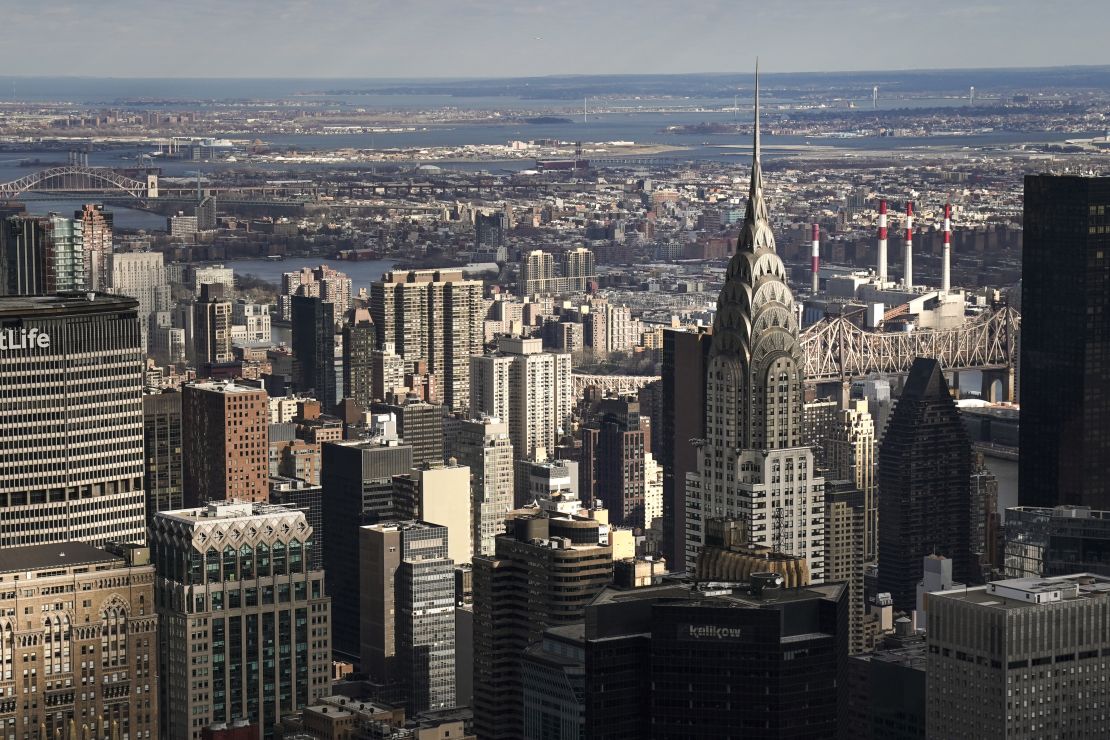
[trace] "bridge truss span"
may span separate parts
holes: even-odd
[[[889,374],[906,374],[916,357],[936,358],[946,370],[1014,368],[1017,363],[1017,335],[1020,325],[1020,313],[1006,305],[973,318],[958,328],[944,329],[919,329],[907,332],[869,332],[862,330],[843,317],[825,318],[805,329],[800,338],[805,356],[805,373],[807,381],[820,383],[862,378],[872,373]]]
[[[141,181],[119,173],[109,168],[74,165],[65,165],[31,173],[11,182],[0,183],[0,201],[10,200],[27,191],[36,190],[52,192],[85,192],[114,190],[126,193],[138,200],[144,200],[150,197],[157,197],[157,180],[154,176],[148,181]]]

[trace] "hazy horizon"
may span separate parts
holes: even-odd
[[[302,79],[455,80],[602,74],[680,74],[747,71],[757,55],[768,73],[1042,68],[1105,65],[1102,32],[1110,18],[1110,4],[1086,0],[1068,3],[1066,10],[1034,0],[971,5],[953,0],[936,0],[923,12],[877,0],[796,0],[792,2],[707,0],[692,6],[659,1],[600,3],[577,0],[549,0],[541,4],[514,0],[411,0],[402,4],[380,0],[240,0],[230,3],[200,0],[185,6],[122,0],[102,0],[94,11],[71,0],[43,0],[39,3],[14,5],[2,11],[6,34],[0,58],[11,77],[64,77],[138,79]],[[52,39],[48,54],[43,53],[43,39]]]

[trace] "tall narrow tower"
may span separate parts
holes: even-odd
[[[884,199],[879,202],[878,231],[877,260],[877,267],[878,279],[880,283],[885,283],[887,279],[887,249],[888,245],[887,220],[887,201]]]
[[[951,204],[946,202],[944,213],[943,236],[942,271],[942,283],[941,288],[942,292],[947,293],[951,290],[950,270],[951,264]]]
[[[824,537],[809,525],[810,516],[823,509],[823,479],[815,472],[812,451],[803,441],[803,380],[804,364],[792,294],[786,283],[786,270],[776,251],[763,192],[760,161],[759,90],[757,67],[753,159],[748,203],[744,223],[718,300],[706,383],[706,438],[700,442],[698,473],[687,474],[686,565],[692,569],[704,540],[706,519],[724,517],[744,521],[751,544],[778,546],[785,552],[806,557],[813,582],[824,578]]]
[[[906,221],[905,236],[904,259],[904,289],[910,292],[913,288],[913,256],[912,252],[913,240],[913,202],[907,202],[906,207]]]

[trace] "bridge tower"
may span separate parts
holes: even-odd
[[[147,198],[158,198],[159,196],[158,174],[148,172],[146,176],[146,182]]]

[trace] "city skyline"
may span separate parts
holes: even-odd
[[[36,26],[45,20],[75,41],[46,58],[37,55],[39,75],[68,75],[79,69],[83,76],[200,77],[322,77],[397,78],[458,76],[501,77],[507,67],[518,75],[649,72],[696,72],[744,68],[734,49],[738,39],[746,46],[744,57],[763,55],[768,66],[780,72],[831,70],[1032,67],[1104,63],[1098,33],[1110,16],[1110,7],[1087,0],[1072,4],[1068,14],[1031,0],[979,5],[942,0],[923,13],[870,0],[770,4],[713,0],[690,8],[663,2],[600,4],[569,0],[541,4],[468,0],[448,6],[435,0],[397,4],[331,1],[323,11],[318,4],[287,0],[278,3],[240,2],[229,5],[203,0],[184,16],[172,6],[140,4],[130,0],[108,0],[91,16],[71,2],[50,2],[4,11],[10,42],[0,56],[8,70],[19,70],[16,60],[32,58]],[[332,35],[339,29],[366,29],[366,35],[337,46]],[[743,37],[747,22],[759,28],[755,43]],[[98,42],[107,32],[126,43],[105,45]],[[637,34],[613,33],[619,28],[638,28]],[[1038,44],[1013,42],[1034,37]],[[428,54],[409,54],[410,49],[424,49]],[[772,54],[787,47],[790,54]]]

